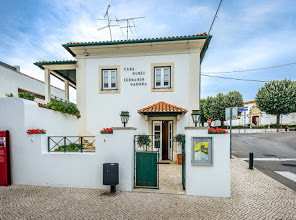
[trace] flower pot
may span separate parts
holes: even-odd
[[[180,165],[182,165],[182,154],[178,154],[177,157],[179,166]]]

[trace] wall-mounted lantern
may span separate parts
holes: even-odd
[[[192,110],[192,114],[191,114],[193,122],[194,122],[195,126],[196,128],[197,126],[197,124],[200,123],[200,118],[201,120],[200,114],[200,110]]]
[[[129,117],[129,112],[127,111],[121,111],[120,118],[121,116],[121,120],[124,125],[124,127],[126,127],[126,123],[128,122],[130,115]]]

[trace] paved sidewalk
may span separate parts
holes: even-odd
[[[290,189],[281,184],[257,170],[247,170],[248,164],[240,159],[231,159],[232,175],[232,198],[217,198],[199,197],[171,194],[127,192],[117,192],[114,196],[97,190],[50,187],[20,186],[15,185],[10,187],[0,187],[0,219],[165,219],[276,219],[296,219],[296,193]]]

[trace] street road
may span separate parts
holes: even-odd
[[[248,159],[250,151],[254,153],[254,167],[271,177],[275,179],[288,187],[296,191],[296,132],[287,132],[285,133],[277,133],[255,134],[233,134],[233,155],[240,158]]]

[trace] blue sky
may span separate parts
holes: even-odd
[[[1,0],[0,17],[0,60],[9,64],[21,66],[21,72],[43,80],[43,72],[33,65],[34,61],[49,60],[74,59],[60,44],[72,41],[90,41],[109,40],[108,31],[97,31],[97,27],[101,27],[106,24],[96,19],[103,17],[107,5],[111,3],[110,14],[111,18],[117,18],[141,16],[147,17],[136,22],[137,30],[131,37],[136,38],[186,35],[207,32],[209,28],[220,0],[197,0],[193,1],[187,0],[144,0],[119,0],[115,1],[99,0],[9,0]],[[296,0],[275,0],[271,1],[259,0],[228,1],[224,0],[211,33],[213,38],[205,58],[202,64],[202,72],[220,72],[264,67],[296,62]],[[246,101],[254,99],[257,91],[264,83],[220,79],[202,76],[202,97],[212,96],[220,92],[224,93],[234,90],[240,91]],[[249,79],[268,80],[289,78],[296,81],[296,64],[285,67],[258,71],[239,73],[215,74],[219,76]],[[115,39],[123,39],[124,37],[118,28],[113,28],[113,35]],[[54,84],[63,88],[63,85],[55,79]]]

